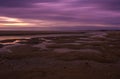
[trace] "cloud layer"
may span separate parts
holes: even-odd
[[[120,5],[120,0],[0,0],[0,17],[7,17],[12,19],[13,18],[18,19],[22,22],[18,22],[14,21],[14,23],[18,23],[18,25],[21,23],[28,23],[24,25],[26,26],[30,24],[35,27],[35,26],[39,27],[37,26],[91,26],[112,27],[119,26],[120,24]],[[1,27],[7,25],[5,26],[12,26],[12,22],[8,20],[7,21],[3,19],[0,18],[0,25]],[[16,24],[15,26],[17,26]],[[10,24],[11,22],[11,25]]]

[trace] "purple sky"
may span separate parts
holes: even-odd
[[[11,28],[16,27],[77,27],[89,27],[93,26],[98,27],[119,27],[120,23],[120,0],[0,0],[0,28],[3,27],[7,27]]]

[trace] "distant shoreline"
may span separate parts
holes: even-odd
[[[0,36],[17,36],[30,35],[41,35],[45,34],[43,35],[50,34],[78,34],[83,33],[87,31],[91,31],[89,32],[94,31],[120,31],[120,30],[83,30],[69,31],[27,31],[29,30],[25,31],[21,30],[17,31],[13,30],[3,30],[5,31],[1,30],[0,31]]]

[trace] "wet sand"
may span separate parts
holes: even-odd
[[[8,39],[7,40],[1,40],[0,44],[5,46],[1,46],[0,51],[0,79],[119,79],[120,77],[120,31],[101,31],[97,32],[89,32],[83,33],[78,36],[78,35],[59,36],[41,37],[32,37],[28,39],[13,39],[12,41]],[[18,41],[15,40],[20,40]]]

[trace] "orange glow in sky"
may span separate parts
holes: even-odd
[[[1,23],[0,25],[7,26],[27,26],[31,24],[27,23]]]
[[[3,17],[0,17],[0,21],[1,20],[9,22],[22,22],[22,21],[16,18],[5,17],[1,16]]]
[[[17,26],[15,27],[20,26],[29,26],[34,24],[28,22],[24,22],[23,20],[16,18],[7,17],[1,16],[0,19],[1,22],[0,23],[1,28],[3,26]]]

